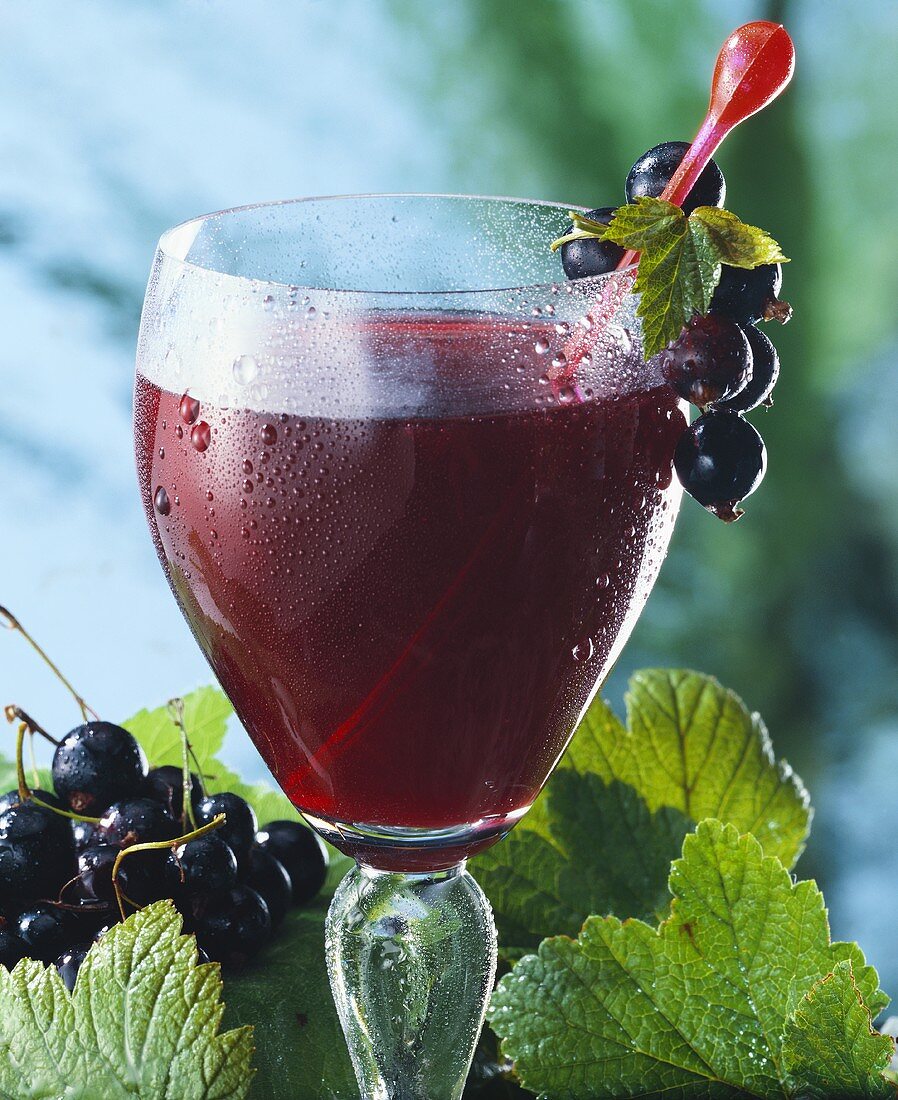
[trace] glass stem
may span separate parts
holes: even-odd
[[[423,874],[384,872],[358,865],[345,876],[331,903],[326,928],[328,966],[332,990],[363,1100],[457,1100],[461,1096],[495,977],[496,934],[491,907],[462,862],[449,870]]]

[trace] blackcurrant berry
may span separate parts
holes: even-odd
[[[29,801],[12,807],[0,816],[0,896],[4,901],[29,898],[55,897],[61,886],[74,874],[74,851],[66,819]]]
[[[778,378],[780,367],[779,357],[774,346],[767,336],[753,325],[747,325],[744,331],[752,351],[752,371],[750,380],[743,390],[731,398],[717,403],[716,408],[729,411],[744,413],[750,411],[762,404],[772,405],[771,394]]]
[[[246,885],[236,885],[215,904],[207,906],[204,912],[196,919],[195,932],[199,947],[208,953],[210,958],[231,966],[242,966],[267,943],[271,935],[271,919],[266,903],[256,891]]]
[[[755,490],[763,478],[766,467],[766,449],[758,432],[737,413],[709,411],[693,422],[680,439],[675,452],[674,464],[683,487],[701,504],[720,518],[728,522],[737,519],[742,513],[737,505]]]
[[[610,241],[603,241],[596,238],[582,238],[566,242],[561,248],[561,258],[565,275],[570,279],[576,279],[603,274],[615,270],[626,251],[622,247]],[[591,209],[585,216],[604,225],[609,224],[615,211],[613,207]],[[571,222],[564,231],[565,236],[573,231],[574,227]]]
[[[191,897],[199,894],[218,895],[225,893],[237,884],[237,860],[228,844],[215,833],[211,833],[180,845],[169,854],[170,878],[178,883],[186,896]]]
[[[179,826],[160,803],[146,798],[136,798],[118,802],[109,806],[96,828],[96,838],[100,843],[114,845],[123,848],[139,843],[174,839],[179,834]]]
[[[674,174],[691,143],[680,141],[668,141],[655,146],[637,159],[628,174],[625,189],[627,202],[631,203],[638,197],[659,197]],[[724,206],[726,191],[724,176],[713,158],[700,175],[682,205],[683,212],[688,214],[700,206]]]
[[[112,877],[113,866],[120,851],[119,847],[109,844],[95,844],[85,848],[78,856],[77,871],[77,881],[74,885],[74,894],[85,902],[100,902],[113,903],[115,899]],[[140,858],[135,855],[132,859]]]
[[[70,936],[71,922],[68,912],[59,906],[41,903],[30,906],[21,912],[16,923],[16,931],[25,944],[29,956],[47,963],[51,962],[57,958]]]
[[[266,849],[257,844],[250,851],[246,884],[256,890],[267,904],[271,916],[272,928],[280,925],[292,902],[292,884],[288,873],[281,863]]]
[[[767,264],[749,270],[724,264],[721,269],[721,276],[710,303],[710,312],[724,315],[743,325],[761,320],[771,305],[776,304],[782,284],[782,268],[780,264]]]
[[[150,769],[145,782],[143,792],[144,796],[162,804],[173,818],[177,819],[181,817],[183,806],[183,769],[170,765]],[[202,787],[199,777],[191,772],[191,798],[193,804],[202,797]]]
[[[23,958],[28,957],[28,948],[21,939],[9,925],[0,920],[0,965],[10,970]]]
[[[676,340],[659,354],[662,374],[680,396],[703,408],[739,394],[752,376],[752,354],[750,345],[740,326],[726,317],[706,315],[693,317]]]
[[[266,825],[257,835],[258,844],[277,859],[285,868],[291,880],[293,905],[304,904],[317,895],[325,881],[328,863],[327,851],[321,839],[312,830],[296,821],[278,820]]]
[[[67,949],[56,959],[55,966],[65,986],[70,993],[74,990],[77,975],[91,945],[87,942]]]
[[[75,812],[95,816],[111,803],[138,796],[147,774],[147,763],[142,750],[130,732],[109,722],[93,721],[73,729],[58,745],[53,755],[52,774],[55,791]]]
[[[230,847],[240,865],[248,855],[254,840],[257,824],[255,813],[245,800],[232,792],[223,792],[202,798],[196,803],[195,810],[197,825],[202,825],[210,822],[219,814],[224,813],[227,820],[216,830],[216,835]]]

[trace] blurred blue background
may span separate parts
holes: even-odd
[[[898,544],[898,226],[892,198],[898,139],[898,5],[888,0],[755,0],[517,0],[256,0],[82,0],[78,5],[35,0],[4,7],[0,112],[0,595],[34,631],[96,708],[114,719],[202,683],[210,676],[163,582],[139,508],[131,453],[130,398],[133,351],[142,293],[155,241],[165,227],[211,208],[306,194],[390,190],[449,190],[544,197],[599,206],[621,202],[623,178],[636,155],[662,139],[691,137],[704,111],[712,59],[728,30],[751,18],[785,21],[798,44],[798,77],[781,102],[740,129],[718,157],[729,181],[728,208],[774,232],[792,258],[784,286],[797,318],[774,335],[785,363],[774,412],[755,416],[771,452],[768,479],[739,526],[725,528],[687,500],[660,583],[606,694],[619,703],[628,671],[646,664],[689,665],[715,674],[765,716],[777,747],[805,777],[817,809],[814,835],[799,871],[818,877],[827,895],[836,936],[860,940],[893,994],[898,992],[893,914],[898,903]],[[52,728],[66,729],[77,717],[69,700],[22,644],[0,637],[0,703],[16,700]],[[235,730],[228,747],[235,767],[262,774],[252,746]]]

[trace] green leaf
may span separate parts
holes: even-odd
[[[309,908],[290,912],[273,942],[253,967],[228,978],[226,988],[227,1003],[226,1020],[230,1027],[253,1022],[258,1025],[259,1048],[256,1057],[257,1076],[250,1096],[259,1100],[357,1100],[358,1090],[330,992],[325,964],[324,919],[327,904],[321,900]]]
[[[635,1095],[728,1097],[744,1093],[765,1097],[794,1096],[784,1049],[785,1025],[811,987],[842,961],[850,961],[857,986],[870,1012],[879,1012],[887,1002],[856,944],[832,943],[822,895],[812,882],[793,883],[786,867],[773,856],[765,856],[757,840],[720,821],[705,821],[684,841],[682,857],[671,868],[670,889],[674,899],[670,918],[655,929],[640,921],[591,917],[575,941],[562,936],[544,941],[537,955],[527,956],[499,983],[488,1016],[526,1087],[557,1100]]]
[[[694,210],[688,218],[692,234],[705,236],[707,248],[718,255],[721,263],[742,268],[752,268],[765,264],[789,262],[778,243],[764,230],[744,223],[729,211],[709,206],[702,206]]]
[[[171,904],[160,901],[111,929],[87,955],[70,998],[56,970],[27,959],[17,965],[11,974],[0,966],[0,1094],[7,1100],[60,1097],[73,1100],[126,1100],[240,1100],[247,1096],[252,1075],[252,1028],[219,1033],[223,1011],[218,964],[198,965],[194,938],[181,935],[181,920]]]
[[[724,263],[745,268],[773,262],[788,262],[778,244],[764,230],[744,224],[732,213],[712,207],[700,207],[687,217],[679,207],[658,198],[640,197],[633,203],[619,207],[607,228],[575,224],[579,235],[600,237],[641,253],[634,290],[642,296],[637,311],[643,322],[644,355],[648,360],[678,337],[683,327],[693,315],[706,313]]]
[[[571,745],[533,809],[504,841],[475,859],[473,870],[494,906],[504,954],[512,957],[537,946],[545,935],[576,934],[586,917],[594,913],[651,918],[665,914],[669,899],[667,885],[670,863],[679,854],[685,834],[705,817],[717,817],[759,837],[765,851],[792,866],[803,849],[811,817],[807,792],[786,763],[776,763],[767,732],[759,716],[750,713],[738,697],[708,676],[677,670],[646,670],[633,675],[626,698],[628,721],[626,728],[601,699],[592,704]]]
[[[207,685],[184,696],[184,724],[197,757],[205,770],[223,746],[228,721],[234,712],[230,702],[219,688]],[[152,766],[174,765],[180,767],[182,763],[181,736],[168,711],[167,706],[163,705],[153,710],[142,710],[122,724],[140,741]]]
[[[832,972],[815,984],[804,997],[787,1024],[784,1043],[784,1067],[793,1079],[802,1096],[823,1100],[828,1097],[895,1097],[895,1091],[882,1076],[894,1052],[894,1040],[873,1031],[870,1014],[855,983],[850,961],[837,963]]]

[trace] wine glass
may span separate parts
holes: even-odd
[[[500,839],[530,807],[638,618],[666,552],[680,498],[671,458],[685,421],[679,401],[642,357],[630,270],[566,283],[548,244],[565,230],[568,207],[545,203],[460,196],[376,195],[266,203],[197,218],[164,233],[155,256],[140,328],[135,399],[136,454],[144,505],[160,561],[193,634],[280,786],[317,832],[357,861],[333,898],[326,926],[328,965],[335,999],[363,1097],[441,1100],[460,1097],[494,978],[495,930],[488,902],[465,868],[465,859]]]

